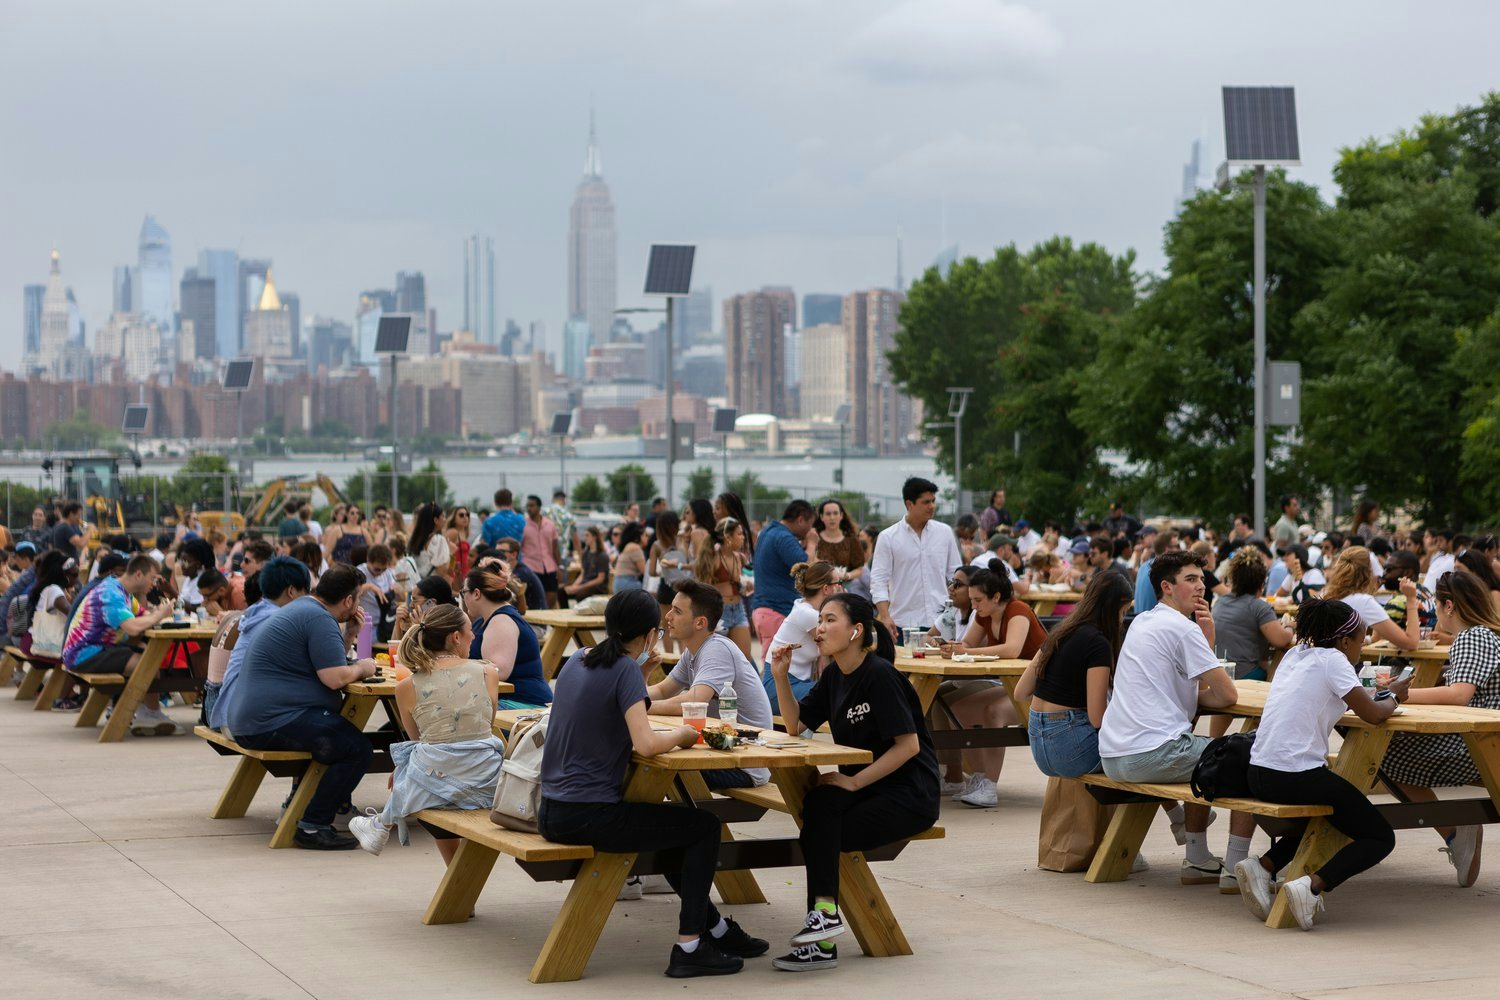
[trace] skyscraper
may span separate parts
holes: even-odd
[[[802,317],[802,325],[803,329],[826,324],[836,324],[840,322],[842,304],[843,300],[841,296],[833,294],[810,293],[803,296]]]
[[[43,306],[46,289],[44,284],[23,285],[23,318],[24,354],[33,356],[38,354],[40,350]]]
[[[571,380],[580,381],[584,378],[585,364],[591,342],[591,331],[586,320],[576,317],[568,320],[563,329],[563,373]]]
[[[316,373],[319,368],[337,369],[347,362],[352,344],[352,331],[349,325],[332,318],[317,316],[311,322],[307,339],[307,357],[310,371]]]
[[[713,330],[713,300],[711,288],[692,289],[689,295],[678,299],[673,310],[673,330],[674,348],[684,350],[706,340]]]
[[[173,289],[170,236],[152,215],[146,215],[140,232],[134,294],[132,296],[132,311],[156,323],[163,337],[169,337],[174,328]]]
[[[112,295],[112,313],[117,314],[129,313],[133,311],[133,287],[135,275],[134,269],[127,265],[118,265],[113,270]]]
[[[280,360],[294,357],[294,339],[291,327],[291,318],[277,291],[272,273],[268,269],[258,307],[246,314],[245,329],[245,354],[264,360]]]
[[[911,399],[899,392],[891,382],[886,355],[894,345],[894,333],[899,327],[898,314],[905,295],[888,289],[875,289],[850,294],[844,298],[842,316],[850,378],[848,398],[852,405],[851,418],[855,447],[876,449],[883,455],[905,450],[914,419]]]
[[[1201,164],[1201,140],[1194,140],[1192,144],[1189,159],[1182,167],[1182,181],[1181,192],[1174,208],[1174,217],[1179,214],[1184,203],[1192,199],[1202,187],[1203,178]]]
[[[197,272],[200,279],[211,279],[214,283],[215,303],[214,307],[215,357],[226,359],[237,357],[241,352],[241,280],[237,251],[222,249],[199,250]]]
[[[826,323],[802,329],[801,337],[800,417],[811,420],[825,420],[834,418],[839,406],[848,401],[849,366],[844,331],[839,324]]]
[[[792,289],[785,287],[767,287],[757,291],[730,297],[723,304],[725,344],[726,386],[729,406],[738,409],[741,414],[763,413],[786,416],[785,349],[785,331],[795,326],[796,298]]]
[[[494,243],[491,237],[474,234],[465,240],[465,252],[463,328],[474,334],[478,342],[493,345],[499,343],[495,320],[495,274]]]
[[[213,277],[201,276],[196,268],[190,268],[185,271],[179,287],[180,313],[184,337],[190,321],[193,334],[191,356],[196,359],[212,359],[217,357],[217,283]]]
[[[263,292],[266,276],[273,262],[267,259],[240,259],[238,263],[238,317],[236,322],[237,340],[235,354],[246,353],[245,318],[248,312],[256,308]]]
[[[382,289],[363,291],[359,297],[355,320],[355,345],[358,364],[373,369],[378,366],[380,359],[374,351],[380,318],[385,314],[395,312],[396,299],[393,292]]]
[[[51,254],[50,272],[45,287],[41,312],[38,351],[38,362],[42,368],[51,373],[68,346],[70,340],[68,299],[67,291],[60,274],[60,255],[55,248]]]
[[[617,301],[616,263],[617,246],[614,207],[609,189],[604,180],[592,110],[584,173],[571,206],[568,237],[568,319],[581,318],[588,323],[593,345],[602,345],[608,342]]]

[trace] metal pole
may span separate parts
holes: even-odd
[[[1254,395],[1254,470],[1253,528],[1257,536],[1263,535],[1265,528],[1265,467],[1266,463],[1264,377],[1266,366],[1265,299],[1265,220],[1266,202],[1265,165],[1256,165],[1254,175],[1253,267],[1254,355],[1253,385]]]
[[[559,489],[566,493],[567,489],[566,484],[565,462],[566,438],[563,434],[558,436],[560,473]]]
[[[390,413],[392,452],[391,473],[390,508],[399,510],[398,485],[399,480],[397,398],[397,355],[393,352],[390,356],[391,362],[390,395]]]
[[[727,446],[727,434],[723,434],[722,439],[721,452],[723,471],[724,492],[728,492],[730,488],[729,483]]]
[[[848,488],[846,480],[845,461],[845,439],[847,422],[840,422],[840,466],[839,483],[841,491],[846,491]]]
[[[665,464],[665,496],[670,499],[673,495],[672,486],[672,477],[675,442],[675,417],[673,405],[673,334],[674,298],[668,296],[666,300],[665,365],[665,400],[667,433],[668,437]]]
[[[955,443],[955,467],[954,471],[956,506],[955,517],[962,516],[966,511],[965,499],[961,483],[962,465],[962,436],[961,425],[962,407],[960,407],[959,412],[954,419]]]

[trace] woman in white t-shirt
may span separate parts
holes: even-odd
[[[814,686],[820,671],[820,656],[814,635],[817,628],[820,609],[827,598],[844,590],[835,577],[837,568],[831,563],[819,561],[811,563],[798,563],[791,568],[792,582],[801,595],[777,630],[766,653],[768,664],[772,651],[779,647],[790,647],[792,651],[788,678],[793,694],[800,700]],[[769,697],[772,713],[780,713],[774,679],[767,665],[763,675],[763,684]]]
[[[1364,625],[1372,631],[1374,639],[1388,641],[1399,650],[1416,650],[1420,644],[1420,616],[1407,616],[1406,628],[1398,627],[1374,596],[1378,582],[1370,567],[1369,550],[1361,546],[1352,546],[1341,550],[1326,573],[1327,581],[1319,595],[1326,601],[1341,601],[1355,610]],[[1415,606],[1416,588],[1414,581],[1403,579],[1400,583],[1401,593],[1406,596],[1407,607]]]
[[[1314,873],[1293,879],[1283,887],[1298,925],[1308,931],[1324,906],[1322,894],[1380,863],[1395,846],[1393,829],[1363,791],[1327,767],[1328,738],[1334,726],[1350,708],[1366,723],[1377,724],[1391,715],[1398,703],[1393,692],[1383,692],[1377,701],[1363,688],[1356,670],[1367,631],[1361,616],[1348,602],[1313,599],[1300,606],[1296,634],[1297,644],[1282,660],[1273,679],[1251,751],[1248,779],[1251,792],[1260,800],[1288,804],[1331,805],[1330,825],[1351,840]],[[1274,901],[1274,875],[1291,861],[1301,842],[1308,819],[1293,820],[1293,829],[1260,858],[1250,857],[1235,866],[1235,875],[1248,910],[1264,922]]]

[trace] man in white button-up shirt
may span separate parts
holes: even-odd
[[[963,562],[953,532],[949,526],[935,520],[937,485],[927,480],[913,477],[902,486],[906,517],[880,532],[871,565],[871,590],[879,618],[891,631],[896,643],[901,641],[900,628],[929,628],[937,618],[947,598],[947,583]]]

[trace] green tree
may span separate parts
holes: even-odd
[[[864,492],[845,490],[836,490],[819,499],[837,499],[843,504],[857,528],[877,522],[882,518],[879,504],[873,501]]]
[[[1461,482],[1472,505],[1478,511],[1480,523],[1493,524],[1500,522],[1500,479],[1494,472],[1500,468],[1500,310],[1475,329],[1459,331],[1459,346],[1454,361],[1458,369],[1469,373],[1473,381],[1466,393],[1463,409],[1464,419],[1460,472]]]
[[[657,492],[656,482],[643,466],[637,463],[630,463],[617,468],[607,476],[608,499],[613,503],[620,504],[631,502],[647,503]]]
[[[195,506],[203,510],[223,510],[226,478],[228,482],[230,502],[232,506],[237,502],[240,488],[239,477],[232,471],[228,457],[215,454],[197,454],[188,458],[170,479],[158,480],[157,495],[160,501],[186,509]],[[149,493],[148,488],[141,491]]]
[[[605,487],[595,475],[586,475],[574,482],[570,498],[573,503],[579,505],[604,503],[606,499]]]
[[[681,495],[681,502],[685,505],[690,499],[711,497],[714,493],[715,473],[711,466],[699,466],[688,473],[685,485]]]
[[[948,412],[948,387],[961,382],[976,389],[964,421],[965,483],[982,488],[1003,482],[1031,517],[1071,517],[1089,496],[1089,484],[1101,477],[1093,443],[1071,413],[1084,391],[1079,368],[1095,356],[1100,336],[1130,310],[1136,294],[1133,252],[1116,258],[1096,243],[1076,246],[1066,237],[1056,237],[1024,253],[1012,245],[1001,248],[987,261],[970,258],[955,265],[945,277],[932,268],[911,288],[889,358],[892,376],[908,393],[922,400],[929,415]],[[937,434],[938,465],[951,473],[954,463],[952,431]],[[1022,448],[1013,447],[1018,432]]]
[[[114,448],[122,444],[122,435],[118,430],[93,422],[85,410],[78,410],[68,420],[53,424],[45,432],[40,443],[44,448],[65,451],[73,451]]]
[[[792,493],[784,488],[764,485],[753,471],[747,470],[729,480],[728,491],[740,497],[747,515],[754,520],[767,520],[779,517],[792,497]]]
[[[1252,193],[1242,185],[1228,192],[1206,191],[1187,203],[1166,229],[1167,274],[1152,281],[1128,318],[1101,328],[1096,358],[1082,371],[1079,398],[1072,414],[1097,448],[1117,450],[1129,464],[1113,488],[1128,500],[1150,509],[1200,515],[1219,521],[1253,506],[1253,392]],[[1310,185],[1289,182],[1280,170],[1267,176],[1267,339],[1269,359],[1304,357],[1293,321],[1320,294],[1319,276],[1339,258],[1333,214]],[[1269,497],[1283,490],[1303,491],[1310,483],[1287,456],[1284,431],[1273,427],[1268,435]]]
[[[446,508],[453,505],[453,496],[446,478],[435,461],[431,460],[413,473],[399,475],[397,482],[398,505],[403,512],[410,513],[420,504],[435,500]],[[345,497],[362,502],[367,495],[369,505],[389,504],[392,467],[390,461],[378,461],[373,469],[356,471],[345,483],[343,490]],[[368,495],[365,489],[368,481]]]

